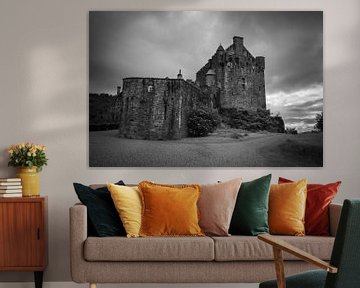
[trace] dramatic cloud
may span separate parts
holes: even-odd
[[[89,21],[89,92],[116,94],[116,86],[121,86],[123,77],[169,77],[173,79],[181,68],[185,78],[195,79],[195,74],[214,53],[220,42],[225,48],[232,44],[232,37],[236,35],[244,37],[245,46],[255,56],[265,56],[266,65],[265,74],[267,101],[267,106],[274,114],[279,113],[283,116],[287,127],[295,127],[302,131],[310,130],[315,123],[315,114],[322,111],[323,85],[323,25],[321,12],[214,12],[188,11],[184,12],[90,12]]]

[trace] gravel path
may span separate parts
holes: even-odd
[[[119,138],[116,130],[109,131],[89,132],[89,139],[90,167],[299,167],[311,167],[322,166],[322,134],[304,134],[296,135],[261,133],[254,133],[240,139],[234,139],[215,134],[205,138],[185,138],[180,140],[160,141],[139,140]]]

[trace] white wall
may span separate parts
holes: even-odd
[[[32,141],[48,145],[49,166],[41,173],[41,194],[49,196],[49,265],[45,275],[45,281],[69,281],[68,208],[77,201],[71,182],[96,183],[123,179],[130,184],[145,179],[170,183],[213,182],[219,179],[224,180],[241,175],[249,179],[272,172],[275,182],[278,176],[294,178],[308,177],[311,182],[323,183],[340,179],[344,182],[336,201],[342,201],[345,197],[360,197],[360,131],[359,127],[360,85],[360,2],[356,0],[337,1],[321,0],[316,1],[310,0],[295,1],[283,0],[221,0],[152,0],[93,1],[85,0],[34,0],[30,1],[10,0],[1,0],[0,7],[0,177],[13,176],[16,170],[7,167],[6,148],[11,144],[23,141]],[[88,10],[140,10],[324,10],[324,167],[313,169],[241,168],[237,169],[211,168],[202,169],[160,168],[153,169],[123,168],[88,168],[88,161],[88,28]],[[0,273],[0,282],[11,280],[18,281],[32,280],[30,273]]]

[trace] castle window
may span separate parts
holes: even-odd
[[[153,92],[154,90],[154,86],[152,85],[148,85],[148,92]]]
[[[239,65],[239,57],[236,57],[235,60],[236,64]]]
[[[241,84],[243,89],[246,89],[246,81],[244,77],[242,79],[242,84]]]

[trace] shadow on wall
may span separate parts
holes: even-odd
[[[5,60],[5,68],[15,81],[10,78],[4,89],[12,92],[13,97],[9,96],[3,108],[6,114],[1,118],[8,121],[1,121],[1,135],[7,135],[2,140],[2,146],[0,150],[0,169],[1,177],[15,177],[16,168],[7,167],[8,156],[7,151],[8,146],[15,143],[29,141],[46,145],[48,149],[49,166],[45,167],[40,175],[41,187],[41,194],[49,196],[48,218],[49,232],[49,264],[45,276],[45,281],[70,280],[67,209],[76,201],[71,186],[72,180],[75,175],[74,171],[85,170],[86,156],[85,150],[87,123],[86,105],[87,97],[86,88],[87,84],[86,61],[86,33],[81,33],[84,41],[79,41],[78,33],[70,33],[71,27],[48,28],[49,32],[44,31],[44,27],[38,30],[33,27],[34,31],[16,31],[21,28],[16,26],[13,32],[25,36],[11,41],[14,48],[6,47],[10,60]],[[1,272],[0,282],[14,281],[18,282],[27,281],[33,281],[32,273]],[[24,16],[25,22],[35,14],[29,12],[28,16]],[[81,26],[86,25],[85,17],[81,17]],[[59,37],[60,32],[71,34]],[[33,34],[33,38],[26,37],[27,33]],[[51,22],[46,22],[41,25],[46,26]],[[55,26],[60,26],[54,20]],[[13,41],[23,41],[18,43]]]
[[[10,177],[15,175],[16,169],[7,167],[7,147],[12,144],[27,141],[48,145],[49,166],[45,167],[40,175],[41,187],[41,195],[49,195],[49,264],[44,276],[46,281],[61,281],[70,280],[68,233],[68,208],[77,201],[71,185],[73,181],[79,180],[88,166],[87,154],[88,106],[88,80],[87,21],[88,11],[94,9],[85,1],[69,5],[65,2],[53,3],[44,3],[23,3],[20,10],[17,3],[8,4],[6,12],[1,13],[1,23],[11,24],[11,28],[2,25],[1,32],[4,37],[2,44],[3,53],[1,57],[2,66],[5,70],[3,90],[10,94],[2,107],[1,135],[7,135],[2,140],[2,147],[0,147],[0,169],[1,177]],[[34,281],[31,273],[1,272],[0,282],[15,281]],[[154,1],[160,3],[156,7],[161,10],[169,9],[174,6],[167,1]],[[122,3],[117,7],[112,7],[113,10],[123,10],[126,4]],[[21,20],[13,22],[16,12],[16,18]],[[201,1],[187,0],[192,3]]]

